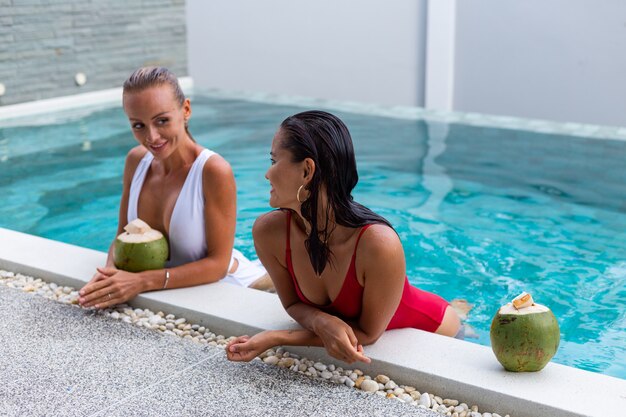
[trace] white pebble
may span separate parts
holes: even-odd
[[[431,399],[428,393],[424,392],[420,397],[419,404],[429,408],[431,407]]]
[[[319,362],[317,362],[314,364],[314,368],[320,371],[325,371],[327,368],[327,366]]]
[[[391,380],[387,382],[384,387],[386,388],[384,389],[390,389],[392,390],[396,388],[397,386],[397,385],[393,380],[392,382]]]
[[[350,378],[346,378],[346,381],[345,379],[344,384],[350,388],[353,388],[355,386],[355,382],[351,379]]]
[[[273,365],[277,364],[279,360],[280,359],[276,356],[269,356],[265,358],[264,357],[263,361],[268,364]]]
[[[408,394],[404,393],[402,393],[396,397],[398,398],[404,402],[409,403],[413,401],[412,397]]]
[[[324,379],[329,379],[333,376],[332,373],[327,370],[323,370],[325,371],[322,371],[320,376]]]
[[[384,375],[380,375],[376,376],[375,380],[380,383],[385,384],[389,382],[390,380],[390,378],[388,376]]]
[[[361,384],[360,389],[366,392],[374,392],[378,391],[378,383],[374,381],[370,380],[363,380]]]

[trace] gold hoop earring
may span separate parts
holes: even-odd
[[[304,186],[305,185],[301,185],[298,189],[296,198],[299,203],[303,203],[305,201],[307,200],[301,201],[300,197],[300,193],[302,189]]]

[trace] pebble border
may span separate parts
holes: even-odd
[[[415,387],[397,384],[386,375],[378,375],[374,378],[357,369],[344,369],[333,364],[326,365],[289,352],[281,347],[269,349],[254,360],[277,366],[317,379],[324,380],[406,403],[415,406],[432,410],[443,415],[455,417],[503,417],[497,413],[479,412],[476,405],[469,406],[454,399],[449,399],[426,392],[420,392]],[[127,304],[121,304],[110,308],[98,311],[98,314],[128,323],[199,343],[224,349],[229,341],[235,338],[217,335],[204,326],[188,323],[186,319],[162,312],[155,313],[147,309],[133,309]],[[69,305],[78,305],[78,291],[71,287],[46,282],[40,279],[0,269],[0,285],[16,289]],[[507,413],[504,417],[510,417]]]

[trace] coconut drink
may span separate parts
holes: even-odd
[[[507,371],[518,372],[530,372],[542,370],[556,353],[560,340],[560,331],[558,323],[554,315],[548,307],[534,303],[531,295],[523,292],[511,302],[501,307],[493,318],[490,331],[491,345],[497,359]]]
[[[135,219],[124,227],[125,232],[121,233],[116,239],[114,245],[114,264],[119,269],[131,272],[139,272],[147,270],[163,269],[168,258],[169,254],[168,244],[162,233],[157,230],[153,229],[146,223],[139,219]]]

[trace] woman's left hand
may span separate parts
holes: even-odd
[[[268,349],[274,347],[276,344],[272,331],[263,331],[251,337],[247,336],[240,336],[228,343],[226,349],[227,359],[231,361],[243,361],[248,362],[267,350]]]
[[[135,273],[126,272],[112,267],[106,268],[96,268],[99,274],[87,284],[79,291],[79,302],[82,307],[94,307],[98,309],[102,309],[110,307],[117,304],[123,303],[133,298],[141,292],[141,283],[139,275]]]

